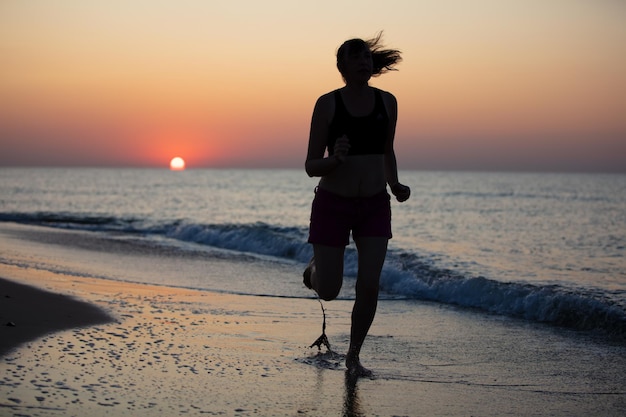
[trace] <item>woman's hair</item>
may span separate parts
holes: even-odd
[[[401,51],[394,49],[384,49],[381,42],[382,32],[379,32],[374,38],[366,40],[356,38],[345,41],[337,50],[337,66],[340,72],[343,73],[343,61],[348,54],[367,48],[371,51],[373,63],[373,71],[372,76],[378,76],[387,72],[396,70],[394,66],[402,60]]]

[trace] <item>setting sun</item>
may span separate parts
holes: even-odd
[[[173,170],[184,170],[186,165],[185,162],[182,158],[178,157],[174,157],[170,162],[170,169]]]

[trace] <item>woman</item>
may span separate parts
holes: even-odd
[[[360,350],[375,315],[378,298],[380,276],[387,250],[388,239],[392,238],[390,197],[386,190],[387,183],[398,202],[404,202],[409,198],[410,188],[399,183],[393,144],[397,117],[397,103],[393,94],[368,86],[370,78],[392,70],[401,59],[399,51],[381,48],[380,35],[370,40],[352,39],[345,42],[337,51],[337,66],[346,86],[321,96],[317,101],[313,111],[305,170],[310,177],[321,177],[312,205],[309,241],[313,246],[314,257],[304,273],[304,284],[316,291],[320,298],[328,301],[336,298],[342,285],[344,252],[351,232],[359,255],[355,302],[352,313],[350,344],[345,364],[352,375],[368,376],[372,373],[361,365],[359,357]]]

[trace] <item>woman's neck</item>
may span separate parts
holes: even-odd
[[[357,96],[361,96],[370,92],[370,88],[371,88],[368,84],[368,83],[359,84],[353,83],[346,83],[344,90],[351,95]]]

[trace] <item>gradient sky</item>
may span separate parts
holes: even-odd
[[[383,29],[385,45],[402,50],[404,60],[396,71],[372,80],[371,84],[394,93],[400,104],[395,148],[401,169],[583,171],[626,172],[626,2],[621,0],[421,0],[350,1],[124,0],[90,1],[74,0],[1,0],[0,5],[0,166],[167,166],[171,157],[182,156],[190,167],[304,167],[311,111],[318,96],[343,84],[335,66],[335,49],[347,38],[372,36]]]

